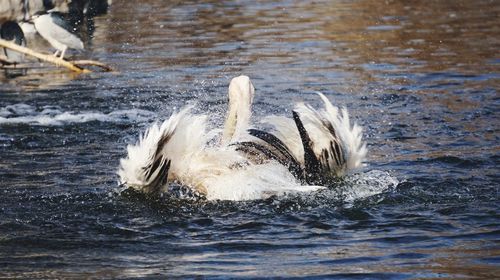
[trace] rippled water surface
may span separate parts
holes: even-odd
[[[28,75],[10,78],[0,73],[0,278],[131,277],[314,277],[370,279],[475,278],[492,279],[500,275],[499,168],[500,5],[498,1],[184,1],[121,1],[114,1],[107,14],[94,18],[95,31],[86,40],[87,50],[75,56],[103,61],[119,69],[119,73],[68,74],[63,70],[30,70]],[[336,104],[348,106],[353,119],[363,126],[369,149],[368,167],[329,190],[300,196],[272,197],[262,201],[242,202],[187,201],[166,197],[150,197],[118,189],[116,172],[120,158],[126,155],[125,145],[132,143],[154,120],[162,120],[186,104],[195,102],[200,110],[213,112],[213,124],[221,124],[229,79],[240,74],[250,75],[256,88],[255,118],[270,114],[289,114],[294,102],[303,101],[320,106],[315,90],[323,92]]]

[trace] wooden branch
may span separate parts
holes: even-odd
[[[65,67],[75,72],[80,73],[88,73],[92,71],[77,66],[71,63],[60,58],[56,57],[52,55],[48,55],[37,52],[25,47],[20,46],[11,42],[1,39],[0,40],[0,46],[3,47],[8,48],[21,53],[38,58],[38,59],[52,63],[56,65],[56,66],[60,66]]]
[[[111,72],[115,71],[114,69],[107,65],[98,61],[90,60],[75,60],[70,62],[74,64],[75,65],[85,65],[96,66],[101,68],[105,71],[107,72]]]

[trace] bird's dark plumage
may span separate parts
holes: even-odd
[[[2,39],[10,41],[14,40],[14,42],[18,45],[25,45],[25,39],[23,31],[17,23],[13,21],[7,21],[2,24],[0,32],[0,35]]]
[[[11,21],[7,21],[2,24],[0,31],[0,37],[5,40],[10,41],[18,45],[22,46],[26,46],[26,42],[23,31],[20,27],[17,22]],[[18,52],[4,48],[3,52],[8,59],[16,62],[20,62],[24,59],[24,55]]]
[[[59,12],[51,12],[47,14],[49,14],[53,22],[59,26],[70,32],[74,34],[76,34],[76,31],[74,27],[72,27],[68,20],[65,18],[64,14],[63,14]]]

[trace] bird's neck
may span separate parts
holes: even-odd
[[[251,104],[245,104],[249,102],[233,102],[232,103],[230,99],[228,113],[225,122],[223,134],[222,139],[222,144],[227,145],[237,140],[238,137],[244,133],[248,127],[251,115]]]

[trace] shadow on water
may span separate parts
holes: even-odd
[[[72,56],[103,61],[121,70],[119,75],[104,73],[76,76],[63,72],[51,73],[38,68],[16,78],[0,77],[0,277],[80,278],[175,277],[263,278],[267,277],[306,278],[404,279],[465,278],[494,279],[498,274],[499,207],[498,176],[498,116],[500,5],[494,1],[373,1],[369,0],[300,2],[292,1],[191,1],[173,2],[151,1],[114,1],[107,14],[94,17],[86,51]],[[319,106],[315,91],[323,91],[335,104],[347,106],[352,118],[362,125],[369,149],[368,167],[337,185],[313,194],[269,198],[258,201],[230,202],[180,199],[166,196],[154,198],[130,191],[119,192],[115,173],[127,147],[153,122],[162,120],[189,103],[197,102],[196,110],[212,112],[214,125],[220,124],[225,111],[227,86],[231,77],[241,74],[250,75],[256,87],[255,120],[269,114],[288,115],[295,102],[303,101]],[[41,49],[51,49],[47,43],[36,37],[30,41]]]

